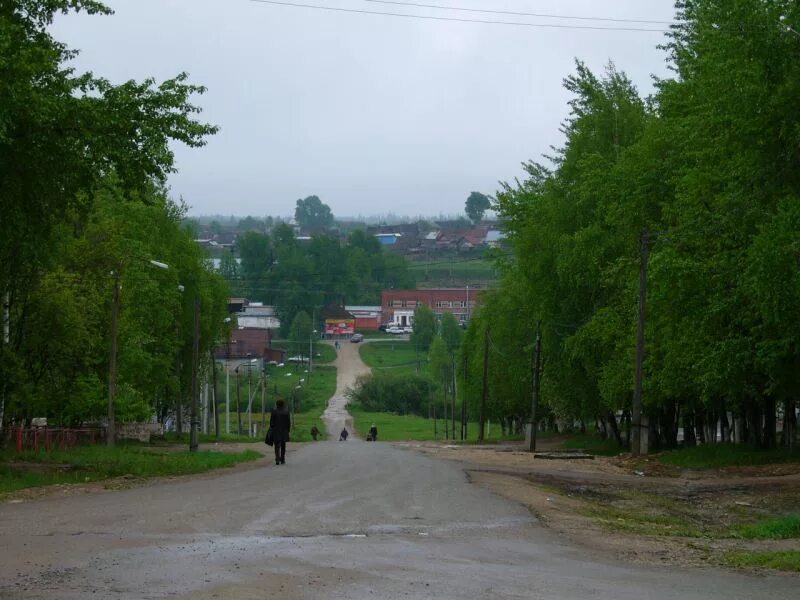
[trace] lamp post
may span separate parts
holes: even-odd
[[[237,399],[236,403],[237,413],[237,431],[238,435],[242,435],[241,405],[240,404],[240,385],[239,368],[244,365],[248,365],[250,367],[258,360],[254,358],[238,363],[234,369],[236,376],[236,392]],[[248,389],[248,398],[249,396],[249,387]]]
[[[113,271],[114,281],[111,315],[111,331],[108,386],[107,445],[113,448],[115,441],[115,403],[117,391],[117,378],[118,374],[117,363],[118,349],[117,345],[118,331],[118,322],[120,309],[121,279],[122,263]],[[165,270],[169,268],[167,264],[156,260],[147,260],[153,266]]]

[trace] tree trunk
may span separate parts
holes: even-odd
[[[684,412],[683,418],[684,440],[684,447],[695,447],[697,444],[694,428],[694,420],[692,415],[688,410]]]
[[[618,444],[622,447],[624,446],[622,438],[620,433],[615,415],[611,412],[609,412],[607,417],[609,426],[610,426],[613,435]]]
[[[782,440],[783,445],[788,448],[791,449],[795,447],[797,426],[796,409],[796,400],[793,398],[784,400],[784,420]]]
[[[773,395],[765,398],[764,407],[764,428],[763,447],[772,449],[776,447],[777,422],[776,411],[776,401]]]
[[[723,405],[723,409],[720,414],[720,422],[721,440],[723,443],[727,443],[731,441],[731,429],[730,424],[727,413]]]
[[[699,436],[698,443],[702,444],[706,444],[705,427],[705,422],[703,414],[701,411],[695,412],[695,426],[697,435]]]
[[[597,416],[597,427],[601,437],[605,440],[609,438],[609,434],[605,418],[601,416]]]
[[[746,419],[747,425],[746,438],[748,443],[755,448],[763,448],[763,440],[762,413],[755,401],[752,399],[748,401],[746,408]]]

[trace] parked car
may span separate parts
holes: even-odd
[[[409,334],[413,333],[413,327],[409,326],[407,326],[402,328],[404,333]]]
[[[358,343],[362,341],[364,339],[362,334],[359,333],[355,333],[349,340],[353,343]]]
[[[294,356],[289,358],[288,357],[287,362],[291,363],[302,364],[306,363],[308,360],[306,356]]]
[[[402,334],[404,333],[403,328],[395,326],[389,326],[391,327],[387,327],[386,332],[392,334]]]

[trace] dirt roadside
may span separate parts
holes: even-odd
[[[473,483],[487,488],[501,496],[526,506],[548,527],[577,544],[595,551],[611,554],[627,562],[650,565],[717,566],[724,564],[725,553],[732,551],[771,551],[800,550],[800,540],[746,540],[733,534],[737,526],[796,511],[800,506],[800,465],[795,464],[730,470],[682,471],[665,467],[653,459],[633,461],[630,457],[597,457],[593,460],[536,460],[518,444],[495,446],[462,446],[437,443],[410,443],[405,445],[431,456],[461,463]]]

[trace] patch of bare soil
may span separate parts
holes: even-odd
[[[598,457],[593,460],[537,460],[519,444],[512,446],[460,446],[437,443],[411,443],[406,445],[431,456],[462,462],[473,482],[509,499],[527,506],[544,524],[578,544],[600,552],[611,553],[628,562],[690,566],[719,565],[725,553],[732,550],[800,550],[800,540],[745,540],[735,537],[732,532],[737,526],[796,511],[800,505],[800,475],[795,464],[706,471],[685,471],[661,464],[656,458]]]

